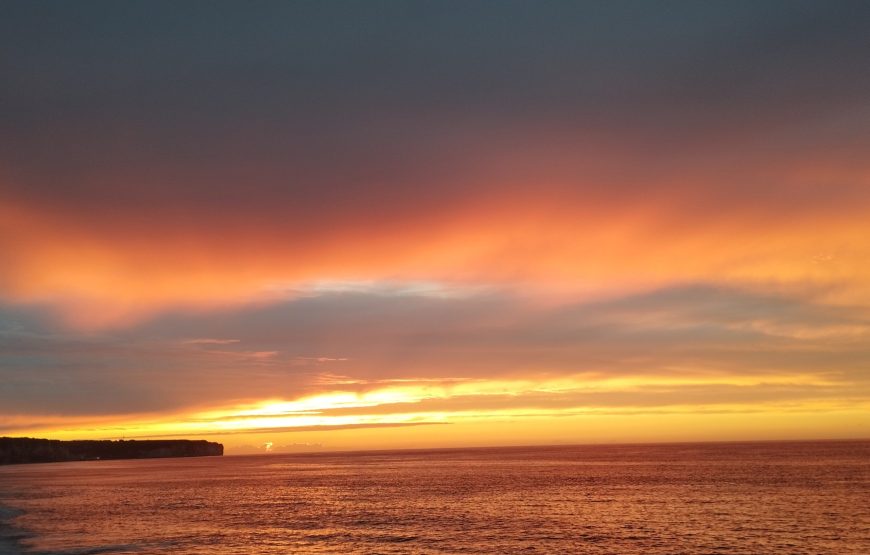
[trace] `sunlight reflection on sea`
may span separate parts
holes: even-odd
[[[717,553],[870,554],[870,442],[773,442],[763,443],[590,446],[378,452],[363,453],[247,456],[212,458],[81,462],[0,467],[0,503],[24,511],[14,520],[21,545],[38,553],[171,553],[175,554],[288,553],[503,553],[524,551],[542,553]]]

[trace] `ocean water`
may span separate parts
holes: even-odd
[[[684,554],[870,554],[870,442],[775,442],[747,443],[591,446],[408,451],[326,454],[238,456],[214,458],[79,462],[0,467],[0,517],[8,521],[0,533],[0,552],[80,555],[95,553],[244,554],[281,553],[497,553]]]

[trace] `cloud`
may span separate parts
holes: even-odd
[[[237,339],[225,339],[203,338],[197,339],[189,339],[181,341],[182,344],[195,345],[224,345],[238,343],[241,341]]]
[[[112,333],[46,332],[33,320],[17,318],[16,336],[0,340],[4,383],[0,397],[6,413],[55,414],[90,414],[176,412],[262,399],[293,399],[335,390],[360,393],[394,387],[472,389],[487,381],[521,380],[530,383],[519,397],[502,397],[500,403],[522,407],[528,402],[637,405],[685,399],[749,401],[822,398],[866,398],[870,393],[868,334],[870,320],[864,306],[833,306],[817,301],[818,292],[784,294],[777,291],[696,284],[565,306],[531,302],[527,297],[506,292],[464,298],[356,293],[331,293],[213,315],[175,314]],[[648,385],[640,391],[541,394],[532,390],[549,382],[574,376],[593,384],[615,379],[637,380]],[[189,349],[183,339],[196,336],[237,338],[221,348]],[[683,380],[675,389],[651,385],[662,379]],[[311,352],[342,353],[338,356],[310,356]],[[704,388],[688,388],[694,379],[704,382]],[[245,349],[226,349],[244,343]],[[339,373],[328,367],[341,364]]]
[[[305,426],[289,426],[259,429],[245,429],[230,431],[198,432],[197,436],[211,436],[216,435],[229,436],[242,434],[261,433],[306,432],[316,431],[323,432],[342,430],[389,428],[440,425],[449,424],[445,422],[402,422],[398,423],[376,423],[354,424],[321,425]],[[182,437],[189,436],[191,433],[179,434],[164,434],[154,435],[139,435],[126,437],[126,439],[142,439],[155,438]]]
[[[470,384],[530,382],[521,392],[419,401],[449,411],[474,402],[500,410],[576,403],[622,410],[675,401],[681,394],[713,405],[717,396],[738,403],[859,401],[867,397],[870,323],[870,160],[870,74],[865,70],[867,4],[829,6],[803,1],[742,4],[676,3],[668,11],[652,5],[502,2],[456,10],[439,4],[352,5],[264,3],[256,10],[228,5],[213,11],[167,4],[11,5],[0,22],[2,65],[0,157],[0,412],[37,421],[187,413],[260,401],[301,399],[338,390],[355,394],[403,387],[455,389]],[[579,381],[642,380],[647,391],[536,391],[534,386],[572,377]],[[681,388],[652,387],[664,379],[683,379]]]
[[[206,16],[152,5],[127,12],[107,4],[88,9],[88,27],[56,5],[47,21],[40,10],[18,5],[0,27],[7,80],[0,102],[10,109],[0,140],[4,173],[0,187],[0,250],[0,299],[54,308],[71,324],[92,329],[129,325],[165,312],[215,310],[332,291],[370,293],[375,286],[390,294],[467,294],[482,286],[529,288],[577,299],[690,282],[825,284],[850,303],[870,301],[866,212],[870,209],[866,129],[870,116],[870,80],[861,72],[867,8],[853,3],[834,11],[808,3],[738,7],[683,4],[666,13],[639,5],[629,7],[507,3],[497,10],[473,8],[458,19],[444,7],[335,8],[270,5],[255,14],[233,8]],[[228,50],[214,33],[230,26],[235,46]],[[819,252],[838,254],[819,265]]]

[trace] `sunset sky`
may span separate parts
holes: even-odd
[[[654,441],[868,437],[870,417],[870,2],[442,2],[5,2],[0,16],[0,435],[61,438],[201,437],[224,442],[228,453],[293,450]]]

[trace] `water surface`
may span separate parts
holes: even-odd
[[[775,442],[753,443],[589,446],[379,452],[61,463],[0,467],[0,514],[15,525],[0,532],[17,540],[19,550],[42,554],[129,553],[219,554],[301,553],[579,553],[661,554],[762,553],[867,555],[870,551],[870,442]],[[0,540],[0,552],[15,553],[9,541]]]

